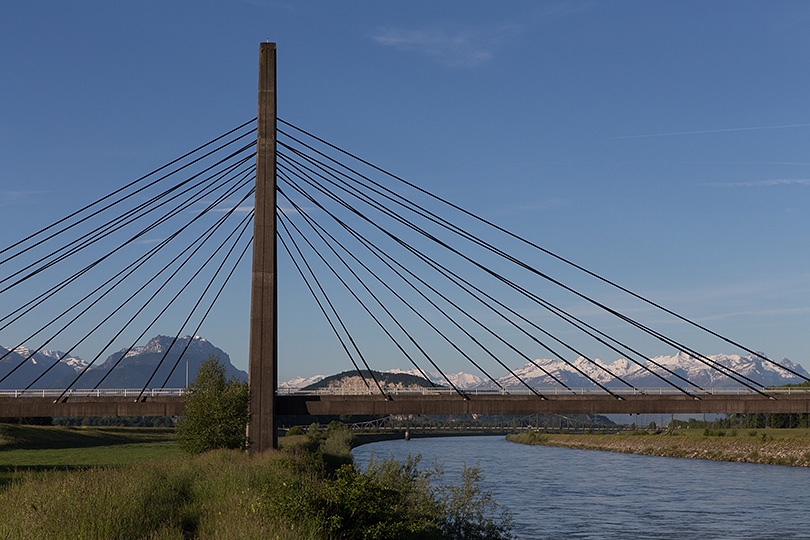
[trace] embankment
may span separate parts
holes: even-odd
[[[678,430],[671,432],[653,434],[643,431],[609,435],[595,434],[549,434],[534,431],[508,435],[507,440],[519,443],[659,456],[793,466],[810,467],[810,433],[806,430],[751,430],[720,432],[689,430]]]

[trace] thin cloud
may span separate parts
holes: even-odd
[[[798,315],[810,312],[810,308],[806,307],[800,307],[796,308],[775,309],[761,310],[750,310],[725,313],[702,317],[695,320],[698,322],[703,322],[719,320],[735,317],[747,317],[754,316],[758,317],[771,316],[782,316],[787,315],[789,316]]]
[[[494,57],[494,51],[506,38],[522,31],[518,25],[505,24],[493,29],[475,28],[470,27],[453,29],[438,28],[426,29],[412,29],[382,28],[371,38],[378,43],[404,51],[414,51],[437,59],[443,64],[453,67],[474,67],[490,60]]]
[[[216,208],[211,211],[215,212],[221,212],[221,213],[233,211],[235,213],[243,213],[253,211],[255,207],[251,206],[242,206],[234,208],[232,207]]]
[[[18,190],[19,191],[7,190],[2,192],[2,199],[7,202],[15,202],[33,196],[40,195],[48,192],[44,191]]]
[[[32,197],[35,197],[48,192],[46,191],[14,191],[9,190],[0,192],[0,207],[5,207],[18,205],[23,202]]]
[[[801,123],[799,124],[791,124],[768,126],[761,126],[717,129],[674,132],[653,133],[632,135],[618,136],[612,138],[614,139],[628,139],[641,138],[662,137],[686,135],[723,133],[747,131],[784,129],[804,127],[810,126],[810,123]]]
[[[765,179],[767,180],[735,182],[726,182],[706,183],[700,185],[715,187],[764,187],[786,185],[810,185],[810,179]]]
[[[592,6],[588,3],[564,1],[536,6],[521,14],[519,19],[513,18],[513,22],[495,23],[481,26],[463,25],[436,25],[428,27],[406,29],[391,27],[381,27],[370,37],[379,44],[395,48],[402,51],[414,52],[432,57],[447,66],[469,68],[477,66],[493,59],[497,51],[507,43],[526,33],[527,29],[549,23],[559,17],[588,11]]]

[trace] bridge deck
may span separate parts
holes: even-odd
[[[550,395],[546,400],[530,394],[471,394],[466,400],[457,395],[447,394],[430,395],[401,393],[393,395],[387,400],[379,395],[299,394],[279,395],[276,399],[277,415],[410,414],[655,414],[752,413],[810,413],[810,392],[796,393],[774,392],[771,397],[754,394],[732,394],[702,395],[698,400],[682,394],[656,395],[625,394],[620,399],[604,394],[584,394]],[[73,395],[56,404],[51,396],[16,396],[0,395],[0,417],[63,416],[168,416],[181,415],[184,404],[183,395],[149,395],[136,402],[133,396],[111,395]]]
[[[541,399],[533,395],[470,395],[467,401],[458,396],[444,395],[429,396],[401,394],[392,396],[388,401],[381,396],[319,395],[282,395],[277,398],[278,414],[319,415],[364,414],[609,414],[764,413],[810,413],[810,393],[797,394],[778,394],[770,398],[755,394],[729,395],[703,395],[698,400],[684,395],[625,395],[620,399],[607,395],[559,395]]]
[[[185,398],[181,396],[148,396],[136,402],[137,393],[134,397],[112,396],[88,396],[70,397],[58,403],[54,403],[55,397],[16,397],[0,396],[0,418],[78,416],[181,416],[185,402]]]

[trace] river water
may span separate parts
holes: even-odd
[[[438,438],[386,441],[358,447],[353,451],[357,464],[364,468],[371,455],[381,458],[395,457],[401,460],[409,454],[422,454],[421,466],[428,467],[435,459],[444,466],[446,479],[452,480],[465,463],[469,466],[479,463],[486,477],[481,487],[495,490],[495,501],[513,513],[514,536],[523,539],[700,539],[810,539],[810,469],[793,467],[670,458],[515,444],[499,436]]]

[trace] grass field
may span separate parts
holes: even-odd
[[[14,476],[24,471],[39,471],[59,469],[79,469],[94,466],[116,466],[179,456],[180,452],[175,442],[174,430],[170,428],[77,427],[32,426],[0,424],[0,489],[11,481]]]
[[[284,439],[285,450],[251,454],[235,450],[216,450],[194,456],[180,453],[175,444],[173,431],[159,428],[77,428],[0,425],[0,467],[6,483],[0,487],[0,539],[71,540],[78,538],[141,538],[153,540],[219,540],[255,538],[276,538],[292,540],[351,539],[431,539],[456,538],[497,539],[509,537],[510,517],[499,510],[490,493],[478,487],[482,476],[477,467],[463,468],[461,485],[444,484],[440,470],[424,471],[417,469],[418,459],[374,461],[362,472],[353,463],[351,452],[352,432],[344,427]]]

